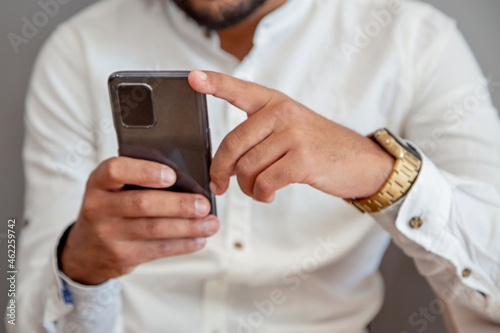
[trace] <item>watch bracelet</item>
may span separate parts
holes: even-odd
[[[416,178],[418,174],[418,169],[409,169],[407,164],[415,165],[411,162],[404,159],[396,159],[393,170],[387,181],[384,184],[378,192],[368,198],[360,199],[344,199],[364,213],[372,213],[377,212],[391,205],[396,202],[407,193]]]
[[[372,213],[377,212],[393,204],[403,197],[408,191],[417,177],[420,170],[421,164],[420,159],[413,155],[395,141],[384,128],[367,136],[370,138],[379,144],[379,145],[396,159],[391,173],[388,179],[376,193],[368,198],[354,199],[344,199],[363,213]]]

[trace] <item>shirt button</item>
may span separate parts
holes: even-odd
[[[469,268],[465,268],[464,270],[463,268],[462,275],[465,278],[469,277],[472,273],[472,272]]]
[[[240,242],[235,242],[234,245],[235,248],[239,250],[243,249],[243,244]]]
[[[410,227],[413,229],[418,229],[422,226],[423,222],[423,220],[419,217],[413,217],[409,222]]]

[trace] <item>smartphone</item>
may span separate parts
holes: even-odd
[[[187,79],[189,71],[122,71],[111,74],[108,80],[108,84],[115,129],[117,134],[120,156],[149,160],[165,164],[172,168],[177,173],[177,181],[173,186],[165,189],[170,191],[196,193],[204,195],[211,202],[211,214],[216,214],[216,207],[215,198],[209,189],[210,178],[209,173],[212,157],[210,132],[207,111],[206,96],[193,90],[190,86]],[[127,185],[125,189],[138,189],[142,187]]]

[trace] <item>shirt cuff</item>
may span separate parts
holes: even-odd
[[[482,271],[470,258],[467,252],[467,247],[452,233],[449,225],[453,199],[452,185],[448,183],[444,175],[426,155],[413,145],[422,156],[422,166],[417,179],[404,199],[392,206],[377,213],[371,214],[391,235],[395,243],[408,255],[416,259],[426,257],[432,253],[451,263],[456,274],[463,284],[475,290],[486,292],[490,287],[482,277],[473,273]],[[420,270],[423,275],[431,274],[432,268],[430,264],[423,272],[421,264]]]
[[[67,303],[74,304],[74,310],[78,316],[84,319],[94,320],[104,312],[110,310],[119,305],[119,301],[118,300],[121,289],[121,279],[111,279],[102,284],[94,286],[89,286],[80,284],[72,280],[59,270],[58,275],[61,280],[61,293],[62,299]]]
[[[59,333],[62,324],[64,326],[63,331],[67,328],[76,327],[83,329],[83,332],[111,332],[116,331],[118,315],[121,309],[121,304],[120,295],[122,284],[119,278],[109,280],[102,284],[94,286],[89,286],[80,284],[72,280],[61,271],[58,266],[57,245],[53,251],[51,268],[57,290],[57,293],[50,293],[44,318],[44,322],[51,326],[57,323]]]

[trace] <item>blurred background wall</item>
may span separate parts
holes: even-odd
[[[50,8],[46,21],[39,13],[44,10],[40,3],[46,3],[50,0],[1,0],[0,6],[0,153],[0,272],[4,278],[0,279],[0,306],[3,310],[7,300],[7,247],[6,236],[8,219],[15,219],[18,227],[22,223],[23,195],[23,173],[21,157],[23,134],[23,102],[33,62],[42,44],[54,28],[61,22],[95,1],[58,0],[59,6]],[[419,307],[428,307],[434,298],[423,281],[416,273],[411,261],[406,258],[392,245],[382,265],[384,274],[391,283],[388,287],[386,304],[381,314],[374,324],[374,331],[392,333],[408,333],[419,332],[420,326],[412,326],[409,321],[410,315],[419,311]],[[427,0],[455,19],[476,55],[486,76],[491,76],[495,82],[500,82],[500,16],[500,0]],[[39,26],[29,32],[28,37],[14,50],[7,35],[11,32],[21,35],[26,20],[33,22],[33,17],[37,16]],[[429,322],[424,332],[431,333],[440,333],[444,331],[441,321],[437,319]],[[496,106],[500,109],[500,87],[492,94]],[[413,290],[412,296],[403,296],[404,290]],[[0,333],[5,332],[2,325]]]

